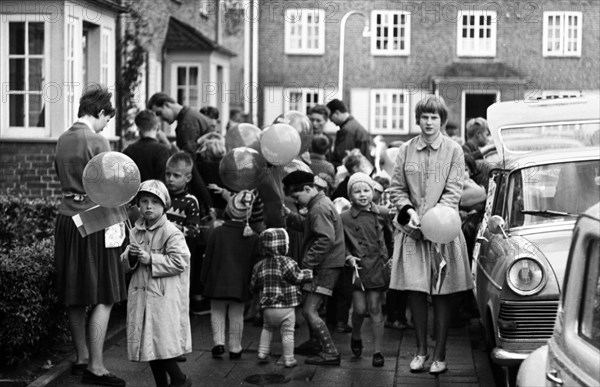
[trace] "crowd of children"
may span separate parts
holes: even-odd
[[[370,351],[374,368],[385,365],[383,344],[384,328],[411,329],[415,323],[418,349],[410,367],[412,372],[421,372],[428,357],[426,340],[427,294],[431,296],[436,314],[442,315],[436,325],[438,340],[430,373],[446,372],[445,349],[450,302],[447,295],[470,289],[471,285],[469,276],[445,280],[445,288],[433,290],[428,267],[432,252],[446,254],[419,235],[419,218],[426,209],[443,202],[457,210],[464,177],[421,193],[431,203],[413,197],[427,177],[417,173],[409,176],[403,168],[397,166],[391,179],[383,175],[369,176],[372,171],[365,168],[365,158],[358,150],[350,151],[344,161],[346,177],[341,180],[326,157],[331,150],[329,136],[317,132],[311,146],[311,163],[286,174],[276,184],[283,193],[281,209],[271,209],[257,189],[232,192],[222,184],[218,174],[218,164],[225,152],[224,136],[210,133],[199,139],[198,154],[161,149],[155,134],[158,124],[153,112],[145,110],[136,119],[143,137],[127,151],[149,179],[142,182],[134,202],[137,218],[129,234],[129,243],[121,256],[122,268],[131,274],[128,293],[128,338],[128,355],[132,361],[148,361],[157,386],[191,386],[191,381],[177,366],[191,350],[190,313],[198,299],[208,300],[213,340],[212,357],[221,359],[227,350],[230,361],[242,358],[242,338],[245,319],[255,317],[263,322],[257,361],[269,362],[272,337],[277,329],[281,333],[283,355],[277,364],[290,368],[298,364],[294,354],[310,355],[304,362],[315,365],[340,365],[341,357],[330,331],[350,333],[350,348],[354,356],[360,357],[363,351],[362,328],[365,318],[369,317],[374,341]],[[455,162],[462,156],[462,149],[440,137],[440,128],[448,117],[443,102],[428,100],[417,105],[416,117],[423,133],[400,148],[398,159],[403,163],[433,157]],[[202,203],[187,190],[196,173],[211,193],[211,203]],[[463,237],[456,239],[459,255],[450,258],[457,268],[465,272],[468,267]],[[305,323],[309,328],[309,340],[295,348],[295,331]],[[408,247],[411,243],[423,247],[421,266],[410,260]],[[468,181],[469,193],[474,202],[481,203],[482,190]],[[265,220],[263,210],[272,216],[280,211],[280,222]],[[412,318],[406,318],[406,307],[409,293]],[[153,158],[144,150],[149,148],[162,150]],[[315,112],[326,116],[327,107]],[[156,166],[158,156],[164,165]]]

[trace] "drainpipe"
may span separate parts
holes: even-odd
[[[250,103],[250,96],[246,95],[245,91],[250,84],[251,80],[251,35],[251,25],[250,0],[243,0],[244,20],[244,54],[243,77],[243,85],[241,85],[239,97],[243,99],[244,108],[243,109],[244,113],[250,113],[251,108]]]
[[[258,80],[258,60],[259,58],[258,54],[259,32],[259,0],[251,0],[255,4],[252,8],[252,28],[253,26],[252,35],[252,87],[249,89],[252,91],[251,102],[252,106],[251,110],[252,116],[252,121],[254,124],[258,124],[258,95],[260,94]]]

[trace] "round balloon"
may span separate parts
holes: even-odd
[[[138,167],[132,159],[123,153],[111,151],[107,151],[94,156],[86,165],[83,172],[83,184],[85,192],[92,201],[103,207],[116,208],[131,201],[136,195],[141,182],[141,176]]]
[[[299,153],[302,153],[307,150],[311,143],[312,142],[313,134],[310,121],[307,116],[298,111],[291,110],[284,114],[279,116],[275,119],[274,123],[285,123],[291,126],[297,130],[300,136],[301,141],[301,145]]]
[[[286,176],[291,173],[298,170],[306,172],[313,173],[313,172],[309,166],[305,163],[300,160],[296,159],[294,159],[289,163],[283,166],[283,175]]]
[[[228,130],[225,136],[225,143],[227,151],[231,150],[238,147],[248,147],[256,150],[260,152],[260,143],[261,129],[254,125],[247,123],[241,123],[234,126]]]
[[[257,187],[263,176],[266,171],[266,162],[259,152],[254,149],[246,147],[239,147],[231,150],[224,156],[219,165],[219,174],[223,183],[230,189],[237,192],[246,189],[252,189]]]
[[[296,130],[290,125],[282,123],[278,123],[270,126],[263,131],[260,140],[261,152],[264,157],[270,164],[279,166],[287,164],[293,160],[299,154],[301,143],[300,136]]]
[[[425,238],[436,243],[448,243],[454,240],[458,236],[461,231],[461,221],[457,210],[451,208],[446,206],[435,206],[426,212],[421,219],[421,231]]]

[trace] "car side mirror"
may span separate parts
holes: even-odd
[[[491,233],[496,234],[502,234],[506,240],[508,237],[504,230],[505,222],[503,218],[501,216],[497,215],[492,215],[488,221],[488,222],[487,226]]]

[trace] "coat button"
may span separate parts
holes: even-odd
[[[135,287],[132,289],[137,290],[138,290],[138,287]]]

